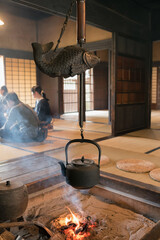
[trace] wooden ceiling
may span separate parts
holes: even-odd
[[[12,2],[8,0],[0,0],[0,12],[7,12],[14,15],[22,17],[27,18],[34,20],[39,20],[44,18],[50,16],[50,14],[43,12],[40,11],[32,8],[29,8],[24,5],[19,4]]]
[[[33,1],[32,5],[31,3],[27,3],[31,1],[17,0],[0,0],[0,7],[1,11],[7,10],[15,14],[20,14],[24,17],[26,17],[38,20],[48,16],[53,13],[52,12],[46,11],[44,11],[42,2],[39,0],[35,1]],[[136,7],[141,9],[142,10],[148,10],[152,12],[160,10],[160,0],[126,0],[122,2],[118,0],[109,1],[103,0],[93,0],[93,2],[95,2],[107,8],[109,7],[121,12],[125,11],[126,12],[129,6],[135,6],[134,11]],[[55,6],[60,4],[60,8],[64,8],[68,9],[69,3],[70,5],[71,0],[65,0],[65,3],[63,7],[60,0],[58,3],[57,0],[45,0],[47,5],[50,6],[50,5],[54,7]],[[87,1],[91,2],[89,1],[91,0],[86,0],[86,4],[88,3]],[[27,4],[28,6],[30,8],[27,8]],[[49,6],[48,11],[50,8]]]
[[[129,3],[133,2],[134,3],[138,6],[149,10],[160,9],[160,0],[127,0],[126,2],[125,0],[125,5],[128,2]],[[108,1],[104,0],[94,0],[94,1],[99,3],[107,7],[108,5]],[[116,4],[117,6],[118,2],[117,0],[113,0],[113,5]],[[119,1],[119,4],[122,5],[123,5],[123,2]]]
[[[158,0],[132,0],[132,1],[145,8],[151,10],[160,9],[160,1]]]
[[[159,23],[160,25],[160,0],[122,0],[124,1],[116,0],[86,0],[87,18],[88,23],[92,24],[108,31],[118,31],[120,30],[125,31],[129,34],[131,28],[126,27],[124,24],[125,20],[130,22],[130,25],[135,24],[139,26],[141,23],[143,27],[151,25],[152,33],[152,40],[159,40],[160,38]],[[60,15],[65,16],[68,9],[70,5],[72,0],[24,0],[0,0],[0,11],[9,11],[17,15],[19,14],[23,17],[39,20],[52,15]],[[74,19],[76,15],[76,9],[74,6],[71,17]],[[142,36],[144,35],[142,32]]]

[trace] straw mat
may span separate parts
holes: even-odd
[[[149,174],[152,179],[156,181],[159,181],[160,183],[160,168],[155,168],[157,169],[153,169]]]
[[[142,173],[148,172],[154,169],[155,168],[155,164],[150,161],[148,161],[140,159],[136,159],[130,158],[132,159],[125,159],[118,161],[117,161],[116,165],[118,169],[129,172]]]

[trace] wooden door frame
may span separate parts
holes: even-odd
[[[117,48],[117,35],[114,31],[112,34],[112,46],[111,63],[111,86],[110,84],[111,92],[111,110],[110,108],[111,114],[111,123],[112,135],[114,136],[116,135],[115,128],[116,113],[115,109],[116,105],[116,90],[115,86],[116,80],[116,64]]]
[[[112,131],[112,135],[115,136],[119,135],[119,134],[116,129],[116,124],[117,120],[116,111],[116,89],[117,69],[117,52],[118,38],[118,34],[120,33],[113,32],[112,35],[112,55],[111,74],[111,115]],[[146,81],[146,86],[145,84],[146,92],[145,101],[146,121],[145,120],[144,125],[146,128],[150,128],[151,120],[151,77],[152,59],[151,42],[149,38],[148,40],[144,41],[143,39],[143,41],[146,46],[146,47],[148,50],[145,57],[145,71],[146,77],[145,75]],[[129,130],[125,131],[128,132],[128,131]]]

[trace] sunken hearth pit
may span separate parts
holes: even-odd
[[[90,190],[76,190],[64,183],[45,191],[42,191],[41,194],[31,194],[28,207],[23,216],[25,222],[33,223],[35,222],[44,226],[51,231],[50,240],[81,240],[86,239],[91,240],[139,240],[149,231],[155,226],[155,222],[141,215],[127,209],[122,208],[103,198],[90,194]],[[32,240],[47,239],[47,235],[46,238],[32,238]]]

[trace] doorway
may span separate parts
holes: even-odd
[[[99,50],[94,52],[102,61],[92,69],[90,69],[85,72],[85,98],[86,112],[85,110],[86,123],[97,125],[97,129],[101,129],[104,132],[111,134],[111,127],[110,122],[111,124],[110,113],[110,103],[111,105],[110,96],[110,57],[109,50],[105,49],[106,50]],[[79,88],[78,83],[78,77],[76,76],[72,78],[63,79],[63,105],[64,113],[59,117],[64,120],[74,121],[78,122],[79,118],[78,105],[78,98],[79,100],[78,91]]]

